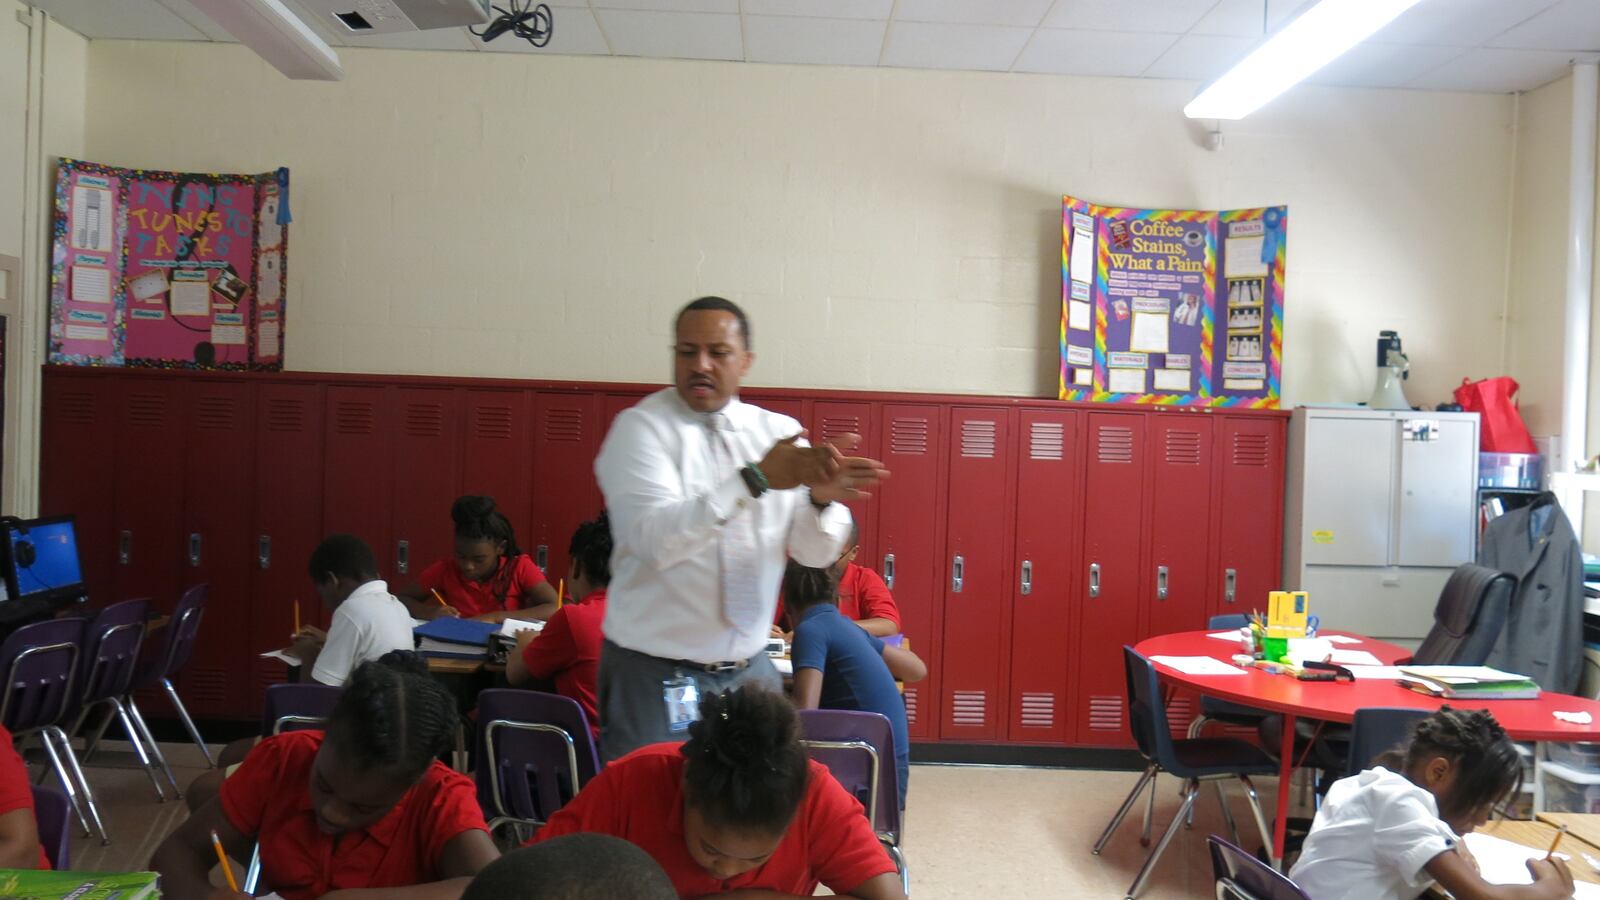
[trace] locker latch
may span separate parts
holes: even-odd
[[[202,536],[198,532],[189,534],[189,546],[188,550],[189,564],[193,567],[199,567],[201,563]]]
[[[1092,563],[1089,568],[1089,598],[1099,598],[1101,589],[1101,566],[1097,563]]]
[[[886,587],[893,591],[895,576],[895,554],[889,553],[884,555],[882,572]]]
[[[270,535],[258,535],[258,566],[263,570],[269,569],[271,557],[271,540]]]
[[[1031,594],[1032,588],[1032,574],[1033,576],[1032,564],[1030,560],[1023,560],[1021,567],[1020,593],[1025,596]]]
[[[121,565],[126,565],[130,564],[131,558],[131,531],[126,530],[119,532],[118,551],[118,560]]]
[[[397,543],[397,568],[399,573],[403,575],[408,574],[409,568],[409,541],[401,539]]]
[[[1157,579],[1156,596],[1157,600],[1165,601],[1168,597],[1168,579],[1169,571],[1167,566],[1163,565],[1157,567]]]
[[[961,593],[964,580],[964,558],[960,555],[955,555],[952,562],[951,587],[952,593]]]
[[[1224,597],[1226,602],[1230,604],[1236,602],[1237,584],[1237,574],[1236,569],[1229,568],[1225,570],[1225,576]]]
[[[541,571],[547,569],[548,557],[548,545],[544,544],[540,544],[536,546],[535,561]]]

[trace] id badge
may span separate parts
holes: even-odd
[[[687,731],[691,723],[699,719],[699,693],[695,681],[688,676],[681,674],[663,681],[663,694],[665,709],[670,731],[675,734]]]

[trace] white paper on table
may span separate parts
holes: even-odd
[[[1398,667],[1377,665],[1375,666],[1355,666],[1349,669],[1357,680],[1398,680],[1404,677]]]
[[[1362,650],[1350,650],[1334,649],[1330,655],[1329,661],[1336,664],[1348,666],[1382,666],[1382,661],[1369,652]]]
[[[1240,675],[1247,674],[1245,670],[1209,656],[1152,656],[1152,661],[1191,675]]]
[[[302,666],[302,660],[286,650],[275,650],[259,654],[261,658],[277,659],[291,666]]]
[[[1363,642],[1360,639],[1342,635],[1327,635],[1324,639],[1337,644],[1358,644]]]
[[[514,638],[520,632],[530,630],[541,633],[546,623],[542,621],[505,618],[498,633],[505,636]]]
[[[1480,874],[1487,883],[1500,885],[1519,884],[1532,884],[1532,877],[1526,866],[1527,860],[1546,856],[1546,849],[1537,849],[1478,832],[1471,832],[1462,839],[1477,862]],[[1558,852],[1554,855],[1565,860],[1571,859],[1567,854]],[[1585,896],[1580,890],[1576,896]],[[1597,896],[1599,892],[1589,895]]]
[[[789,676],[793,676],[793,666],[792,659],[779,657],[777,658],[771,658],[771,662],[775,669],[782,675]]]
[[[1426,665],[1428,666],[1406,666],[1414,674],[1453,684],[1461,683],[1517,681],[1527,679],[1526,675],[1511,673],[1485,666]]]
[[[1332,645],[1324,639],[1318,638],[1289,638],[1286,655],[1292,664],[1298,667],[1303,666],[1306,661],[1324,662],[1333,652]]]
[[[1234,630],[1222,632],[1210,633],[1206,637],[1217,639],[1235,641],[1233,642],[1244,643],[1246,639],[1243,633],[1239,630]]]

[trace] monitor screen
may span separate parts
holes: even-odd
[[[21,598],[65,591],[72,593],[81,592],[82,578],[73,522],[70,518],[37,521],[29,524],[26,535],[14,524],[7,529],[12,561],[15,567],[17,594]],[[29,554],[24,546],[32,548],[32,561],[28,561]]]

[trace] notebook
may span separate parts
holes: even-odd
[[[414,629],[418,651],[424,655],[457,658],[484,658],[488,656],[490,636],[498,631],[499,626],[495,623],[448,617],[440,617]]]
[[[152,872],[108,874],[21,870],[0,870],[0,897],[33,898],[38,899],[71,897],[75,900],[138,900],[150,897],[158,897],[158,876]]]

